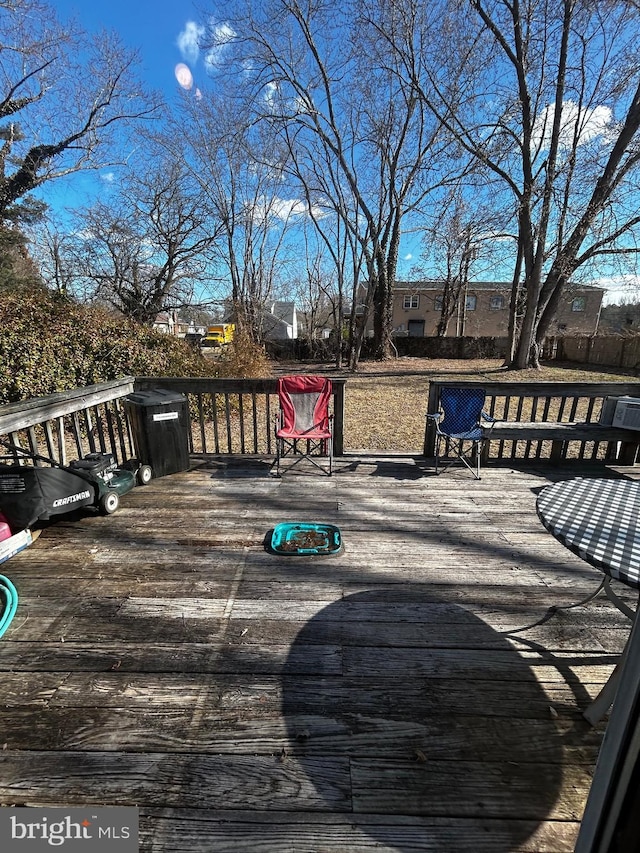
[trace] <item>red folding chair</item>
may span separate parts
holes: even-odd
[[[329,411],[333,385],[329,379],[317,376],[296,375],[283,377],[278,380],[279,411],[276,417],[276,475],[281,476],[281,459],[291,456],[297,458],[285,468],[290,469],[305,459],[330,476],[332,472],[333,444],[333,416]],[[328,457],[328,467],[318,462],[318,456]]]

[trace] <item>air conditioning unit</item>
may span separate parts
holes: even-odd
[[[640,398],[628,397],[620,397],[616,405],[613,421],[613,426],[622,428],[640,430]]]

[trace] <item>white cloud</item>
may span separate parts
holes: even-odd
[[[254,209],[255,216],[262,221],[269,219],[278,219],[285,222],[292,216],[303,215],[306,211],[306,204],[302,201],[298,199],[284,199],[276,197],[269,199],[263,199],[258,202]]]
[[[274,80],[264,85],[263,96],[267,108],[275,115],[285,116],[285,114],[298,115],[311,115],[313,112],[313,108],[304,98],[297,96],[290,98],[286,98],[283,94],[282,89]]]
[[[640,277],[632,274],[604,277],[588,282],[590,285],[602,287],[606,289],[603,299],[603,305],[619,303],[623,302],[627,303],[640,301]]]
[[[408,261],[413,259],[413,256],[410,252],[403,257],[403,260]]]
[[[298,199],[282,199],[276,198],[273,202],[272,211],[275,216],[284,222],[292,216],[300,216],[306,214],[307,210],[306,203]]]
[[[254,220],[258,222],[266,222],[270,220],[278,220],[285,222],[292,218],[305,216],[309,215],[309,208],[306,202],[300,199],[285,199],[277,197],[273,197],[269,199],[263,197],[254,204],[251,212]],[[321,218],[325,215],[322,208],[314,206],[312,209],[316,218]]]
[[[204,60],[207,70],[211,72],[217,69],[224,63],[224,59],[227,47],[236,38],[236,33],[228,23],[215,23],[211,22],[209,29],[208,38],[208,48],[206,52]]]
[[[115,174],[112,172],[108,172],[100,175],[100,179],[106,183],[110,183],[114,182],[115,178]]]
[[[592,109],[580,109],[574,101],[565,101],[562,105],[562,113],[559,143],[561,148],[572,148],[577,124],[579,128],[578,144],[582,145],[598,137],[607,138],[612,124],[612,112],[610,108],[605,106],[598,106]],[[538,117],[534,125],[532,143],[535,149],[547,150],[550,143],[553,124],[554,112],[554,105],[548,105]]]
[[[88,242],[95,239],[95,233],[90,229],[82,229],[70,232],[72,237],[73,236],[82,241]]]
[[[205,34],[205,28],[192,21],[187,21],[184,30],[178,35],[177,42],[178,47],[184,60],[193,65],[197,62],[200,50],[199,44],[201,39]]]
[[[278,98],[279,86],[274,82],[268,82],[264,88],[264,99],[267,105],[272,112],[275,112],[275,110]]]
[[[600,136],[606,138],[610,135],[613,118],[612,110],[606,106],[597,106],[592,110],[588,110],[585,117],[586,119],[580,133],[580,144],[583,144],[593,138]]]

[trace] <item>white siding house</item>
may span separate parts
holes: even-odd
[[[262,316],[262,326],[265,339],[270,340],[278,340],[297,339],[298,335],[298,323],[296,307],[294,302],[282,301],[272,301],[274,302],[268,303]]]

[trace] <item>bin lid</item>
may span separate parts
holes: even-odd
[[[133,404],[140,406],[158,406],[186,402],[186,396],[178,392],[164,389],[155,389],[135,392],[126,396],[125,400]]]

